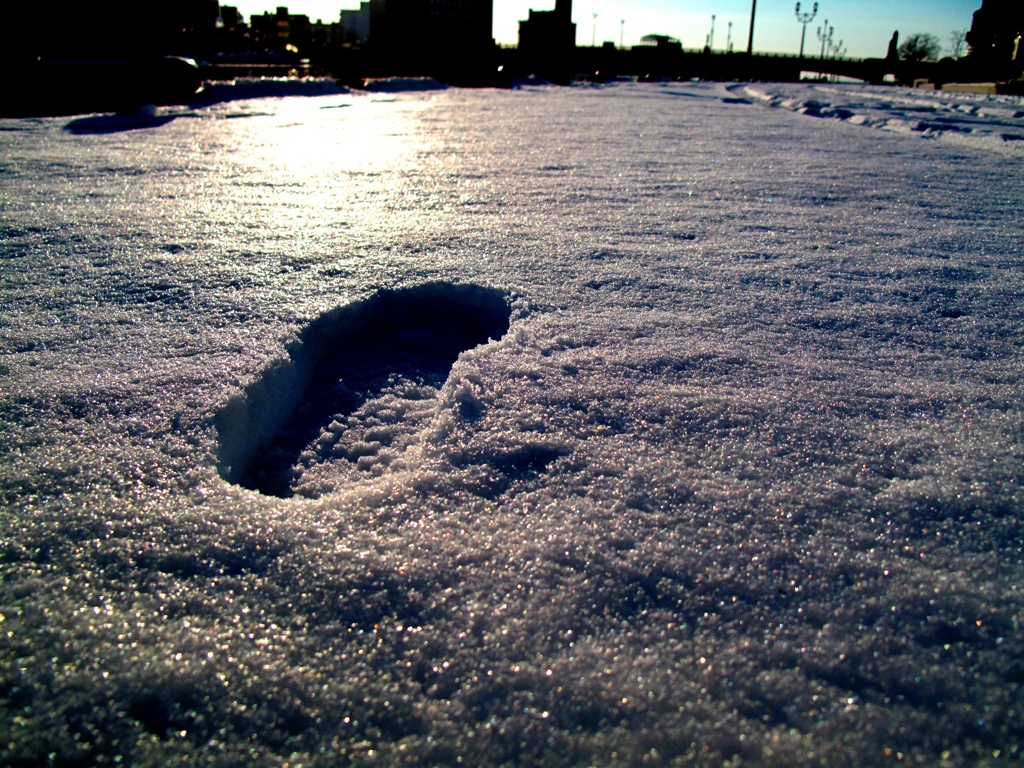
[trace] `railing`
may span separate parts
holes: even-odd
[[[829,62],[860,63],[866,60],[865,58],[844,56],[840,57],[827,57],[823,59],[816,55],[806,55],[801,58],[799,54],[764,52],[758,52],[754,51],[753,58],[779,59],[812,62]],[[704,48],[666,48],[660,49],[667,53],[680,53],[686,56],[747,57],[746,51],[705,50]],[[621,48],[616,46],[614,50],[619,52],[646,51],[654,51],[659,50],[658,45],[641,43],[633,46]],[[593,46],[577,46],[577,49],[596,51],[604,50],[601,45]],[[503,43],[500,47],[507,50],[514,50],[517,46]]]

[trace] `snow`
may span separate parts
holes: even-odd
[[[364,86],[366,91],[392,93],[397,92],[443,90],[449,86],[427,77],[391,77],[387,78],[371,78],[366,80]]]
[[[297,96],[331,96],[349,93],[349,89],[328,78],[243,77],[228,81],[204,81],[196,98],[196,105],[211,105],[219,102],[276,97]]]
[[[255,99],[252,89],[146,117],[3,120],[0,352],[0,646],[5,764],[258,765],[764,765],[993,764],[1022,759],[1024,452],[1022,237],[1024,103],[1017,98],[853,86],[683,83],[600,87],[328,93]]]
[[[789,87],[782,85],[745,87],[744,92],[752,98],[775,108],[787,109],[815,117],[830,118],[901,133],[917,132],[924,137],[985,149],[1019,157],[1024,156],[1024,104],[1019,96],[1002,96],[952,92],[936,92],[931,95],[922,95],[928,92],[885,87],[851,86],[822,84],[814,86],[809,94],[806,86]]]

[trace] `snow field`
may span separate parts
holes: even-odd
[[[223,102],[133,130],[77,132],[59,120],[5,121],[2,319],[0,623],[6,763],[167,765],[766,765],[993,764],[1021,759],[1023,442],[1020,159],[988,142],[956,144],[764,107],[776,99],[856,110],[872,92],[804,86],[723,86],[697,83],[600,88],[360,94]],[[235,469],[290,408],[288,380],[328,370],[307,329],[327,327],[333,345],[362,354],[339,378],[365,376],[368,400],[327,410],[300,457],[291,499],[239,486]],[[394,362],[419,347],[406,331],[448,316],[486,317],[502,305],[509,328],[477,335],[429,377]],[[374,308],[382,295],[416,297],[416,321],[391,334]],[[945,118],[949,96],[889,90],[894,99],[925,98]]]

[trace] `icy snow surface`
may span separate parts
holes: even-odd
[[[1018,99],[837,86],[688,84],[238,98],[137,117],[0,121],[0,452],[0,701],[0,762],[6,765],[454,765],[509,766],[1019,764],[1024,730],[1024,607],[1021,521],[1024,474],[1024,104]]]

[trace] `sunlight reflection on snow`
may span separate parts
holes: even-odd
[[[249,115],[248,119],[231,121],[237,129],[231,151],[215,157],[223,175],[234,179],[231,199],[225,199],[223,187],[216,198],[192,204],[220,207],[243,226],[298,239],[299,246],[291,249],[286,258],[314,258],[315,245],[329,238],[331,230],[351,228],[377,233],[405,226],[418,226],[419,212],[402,198],[407,194],[408,168],[416,165],[416,157],[430,153],[423,135],[417,132],[417,114],[430,106],[428,101],[385,100],[360,94],[289,100],[275,99],[253,100],[230,108]]]

